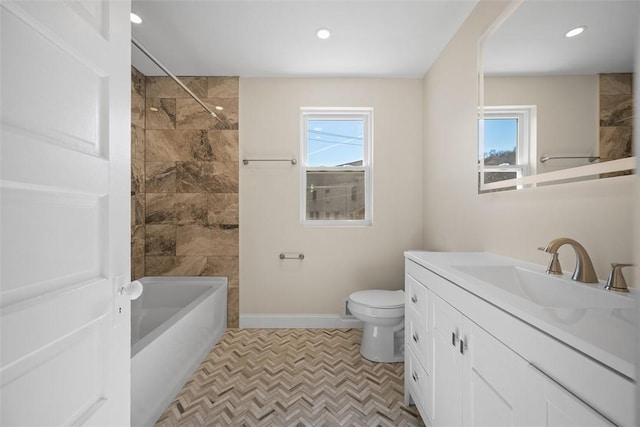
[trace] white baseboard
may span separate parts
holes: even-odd
[[[363,328],[363,322],[356,319],[347,319],[343,318],[338,315],[322,314],[248,314],[239,316],[239,324],[240,328]]]

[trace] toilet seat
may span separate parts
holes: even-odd
[[[368,308],[388,309],[392,309],[404,307],[404,290],[398,290],[394,291],[386,290],[366,290],[352,293],[349,298],[352,302]]]

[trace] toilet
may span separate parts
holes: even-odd
[[[366,359],[376,362],[404,362],[404,290],[395,291],[385,290],[366,290],[352,293],[348,299],[348,309],[356,318],[364,322],[364,327],[360,352]]]

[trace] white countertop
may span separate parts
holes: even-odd
[[[547,267],[495,254],[483,252],[431,252],[409,251],[404,253],[407,259],[411,260],[479,297],[587,355],[625,376],[635,380],[638,343],[638,316],[637,291],[632,291],[628,296],[632,301],[631,308],[582,308],[578,309],[545,307],[460,271],[455,266],[491,265],[496,266],[515,266],[543,273]],[[575,282],[576,289],[576,298],[580,299],[580,286],[593,286]],[[604,284],[600,283],[598,287],[602,288],[603,298],[607,297],[608,292],[603,289]]]

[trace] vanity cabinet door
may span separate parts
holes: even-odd
[[[494,427],[507,426],[540,425],[537,419],[542,411],[540,407],[532,405],[529,397],[536,389],[536,379],[528,363],[513,351],[438,296],[430,292],[429,301],[433,307],[434,321],[434,341],[433,362],[434,400],[432,421],[434,426],[489,426]]]
[[[530,402],[531,405],[535,404],[539,411],[539,418],[536,425],[548,427],[581,427],[604,426],[614,426],[615,424],[604,417],[590,406],[581,400],[563,386],[558,383],[532,366],[528,368],[534,376],[537,382],[537,386],[536,393],[531,394],[532,398],[537,399],[536,403]]]
[[[472,321],[465,317],[463,321],[462,350],[462,368],[463,419],[462,426],[506,426],[543,425],[539,415],[543,412],[538,405],[532,405],[532,396],[536,391],[536,378],[528,362]]]
[[[462,330],[462,315],[450,305],[435,294],[430,293],[429,303],[433,313],[433,341],[434,345],[433,354],[433,402],[432,422],[434,427],[445,426],[462,426],[462,356],[459,352],[459,343]]]

